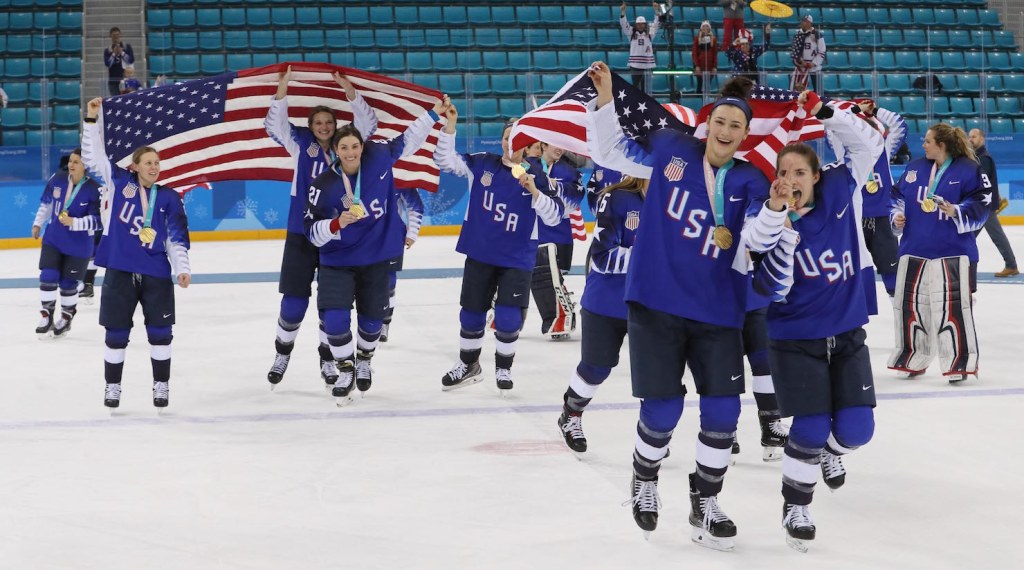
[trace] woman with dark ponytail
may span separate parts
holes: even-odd
[[[975,232],[985,226],[993,193],[990,183],[983,177],[973,149],[962,129],[939,123],[927,131],[923,145],[926,157],[910,162],[894,189],[891,220],[894,232],[901,236],[895,300],[896,344],[887,365],[907,378],[922,375],[935,355],[937,345],[943,375],[953,384],[977,374],[978,350],[972,311],[972,294],[976,289],[976,274],[978,255]]]

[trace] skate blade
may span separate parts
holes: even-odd
[[[93,298],[89,298],[79,297],[79,301],[81,304],[88,305],[90,306],[94,304],[94,302]]]
[[[642,531],[643,536],[644,540],[649,542],[650,540],[651,535],[651,531]]]
[[[783,447],[763,447],[763,454],[762,458],[764,462],[777,462],[782,460],[783,456]]]
[[[498,390],[499,397],[505,399],[510,397],[511,390],[499,389]]]
[[[571,333],[567,332],[562,333],[551,333],[550,338],[557,341],[566,340],[571,338]]]
[[[719,551],[730,552],[734,550],[735,545],[735,541],[734,537],[715,537],[701,528],[692,527],[691,538],[692,541],[702,546]]]
[[[483,375],[481,374],[473,377],[468,378],[457,384],[450,386],[442,386],[442,391],[452,391],[467,386],[481,382],[483,379]]]
[[[340,408],[346,407],[354,402],[354,399],[351,394],[344,396],[340,397],[336,397],[336,406]]]
[[[798,539],[788,535],[787,532],[786,538],[786,542],[789,547],[801,553],[807,553],[809,549],[809,541]]]

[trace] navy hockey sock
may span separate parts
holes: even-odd
[[[701,396],[699,405],[701,414],[700,419],[701,430],[699,434],[696,449],[696,467],[694,485],[697,491],[704,497],[717,495],[722,489],[724,477],[731,459],[731,450],[735,437],[740,408],[739,395],[734,396]]]
[[[657,478],[661,463],[664,458],[674,430],[682,414],[684,399],[679,397],[661,399],[649,398],[642,400],[633,457],[634,474],[638,479],[649,480]]]
[[[460,313],[460,358],[463,363],[469,365],[479,361],[482,348],[486,322],[486,312],[480,312],[470,311],[466,309],[462,309]]]
[[[130,329],[113,329],[107,328],[105,334],[104,375],[106,383],[121,383],[125,354],[125,349],[129,341]]]
[[[570,378],[569,386],[564,397],[565,404],[571,411],[580,412],[590,403],[598,388],[610,374],[612,368],[594,366],[581,361]]]
[[[789,438],[784,450],[782,465],[782,494],[788,504],[807,505],[811,503],[815,486],[820,476],[820,456],[830,432],[832,421],[830,415],[824,413],[805,416],[795,416],[789,433]]]

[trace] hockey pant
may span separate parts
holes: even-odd
[[[927,259],[906,255],[899,260],[894,302],[895,346],[888,362],[888,368],[909,372],[919,372],[926,369],[935,355],[936,347],[944,375],[977,374],[978,346],[971,304],[969,259],[965,256]]]
[[[542,318],[542,334],[567,334],[575,330],[576,324],[575,305],[568,290],[565,286],[562,274],[557,264],[557,245],[548,243],[539,246],[531,283],[532,296]]]

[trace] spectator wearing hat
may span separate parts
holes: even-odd
[[[723,41],[724,45],[729,46],[745,30],[744,17],[744,10],[748,3],[746,0],[719,0],[719,5],[723,6]]]
[[[620,23],[623,34],[630,39],[630,51],[628,63],[631,72],[633,85],[640,90],[648,92],[648,77],[656,64],[653,41],[659,27],[659,21],[656,16],[649,26],[647,20],[644,16],[636,16],[635,25],[631,26],[626,17],[626,4],[624,0],[620,7]],[[653,6],[655,15],[658,15],[658,4],[654,1]]]
[[[826,44],[823,36],[814,26],[812,15],[804,15],[800,22],[800,29],[794,36],[791,50],[791,54],[794,65],[790,88],[796,91],[802,91],[806,89],[817,91],[820,84],[819,80],[826,52]]]
[[[759,46],[752,46],[753,34],[748,30],[742,30],[738,35],[727,52],[727,56],[733,64],[733,75],[747,77],[756,83],[759,79],[759,73],[757,61],[764,52],[770,40],[771,24],[764,26],[763,35],[763,43]]]
[[[108,85],[109,91],[112,96],[119,94],[120,82],[124,77],[124,66],[129,65],[134,63],[134,53],[131,44],[121,41],[121,30],[117,27],[112,27],[109,32],[111,41],[111,45],[104,50],[104,61],[105,65],[108,69]]]
[[[697,79],[696,89],[697,93],[703,93],[705,76],[712,77],[717,73],[717,64],[718,48],[717,39],[708,20],[704,20],[693,41],[692,55],[695,75]]]

